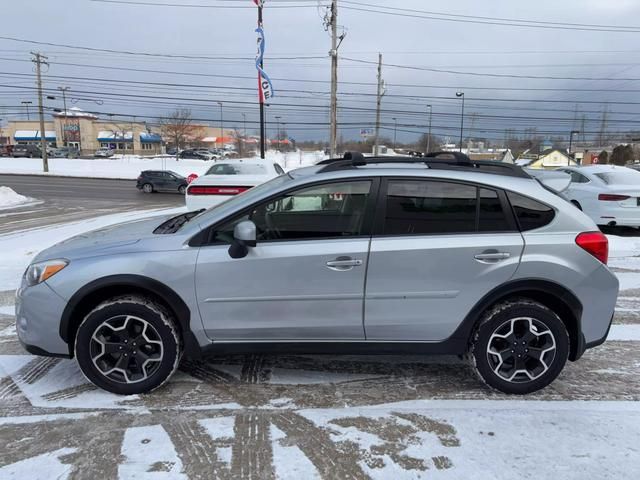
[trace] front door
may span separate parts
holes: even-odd
[[[365,297],[365,327],[367,340],[380,341],[443,341],[452,334],[475,304],[494,288],[507,281],[513,276],[519,263],[524,243],[511,215],[505,214],[508,210],[504,193],[470,184],[430,180],[417,180],[389,179],[382,188],[386,193],[379,208],[379,230],[374,235],[371,246]]]
[[[364,340],[363,305],[364,285],[370,238],[370,220],[366,214],[368,202],[374,201],[374,180],[357,180],[321,184],[296,190],[265,201],[212,228],[211,243],[200,248],[196,270],[196,288],[200,312],[207,335],[215,341],[282,341]],[[232,259],[228,252],[234,226],[240,221],[249,219],[257,225],[258,243],[243,259]]]

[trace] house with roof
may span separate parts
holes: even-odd
[[[566,150],[558,149],[546,149],[538,155],[531,155],[526,152],[517,159],[515,163],[521,166],[529,168],[546,169],[553,169],[565,166],[578,166],[577,162],[572,158]]]

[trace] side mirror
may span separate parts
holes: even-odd
[[[255,224],[251,221],[247,220],[248,221],[243,221],[237,224],[234,229],[234,238],[233,242],[229,248],[229,254],[231,258],[244,258],[248,253],[248,247],[255,247],[257,244],[256,236],[257,236]]]

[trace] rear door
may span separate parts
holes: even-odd
[[[376,227],[370,250],[365,297],[365,331],[367,340],[388,341],[440,341],[449,337],[476,303],[494,288],[509,280],[516,271],[524,246],[523,239],[517,228],[504,192],[491,188],[470,184],[428,179],[397,179],[383,180],[376,221]]]

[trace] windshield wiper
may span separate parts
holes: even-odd
[[[169,219],[164,222],[156,228],[153,232],[155,234],[171,234],[176,232],[193,218],[205,211],[205,209],[201,209],[194,211],[185,213]]]

